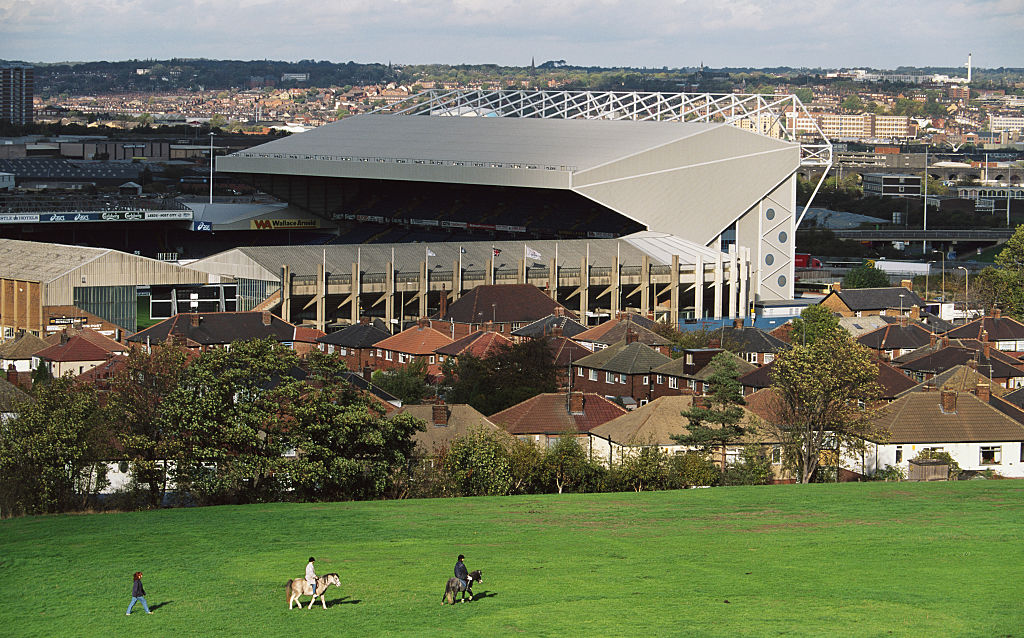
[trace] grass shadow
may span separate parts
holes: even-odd
[[[474,593],[473,600],[472,602],[483,599],[488,598],[495,597],[498,595],[496,592],[486,591],[486,590],[479,593]]]
[[[163,607],[174,603],[176,601],[170,600],[168,601],[164,601],[154,605],[150,606],[150,611],[154,611]]]
[[[346,604],[357,604],[361,603],[361,599],[350,599],[347,595],[327,602],[327,607],[329,608],[335,605]]]

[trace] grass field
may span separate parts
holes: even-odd
[[[324,636],[328,635],[489,636],[1024,636],[1024,480],[918,484],[892,483],[722,488],[666,492],[317,504],[277,504],[98,515],[54,516],[0,521],[0,636]],[[287,611],[284,581],[301,576],[308,556],[316,556],[318,573],[339,572],[343,587],[328,589],[328,607]],[[441,593],[459,552],[466,554],[468,568],[484,570],[475,602],[441,607]],[[130,574],[141,569],[153,615],[124,613],[130,597]]]

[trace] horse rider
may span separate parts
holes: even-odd
[[[305,570],[305,577],[307,582],[313,590],[313,595],[316,595],[317,578],[314,565],[315,561],[315,557],[310,557]]]
[[[469,574],[464,562],[464,555],[460,554],[455,565],[454,572],[455,577],[460,581],[463,589],[468,588],[468,582]]]

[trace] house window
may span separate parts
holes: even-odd
[[[660,385],[664,383],[664,379],[663,375],[658,374],[660,375],[656,375],[656,383]]]
[[[984,446],[980,448],[980,460],[981,465],[996,465],[1001,464],[1001,446]]]
[[[432,354],[429,358],[429,362],[430,364],[434,364],[435,362],[435,356],[433,355]]]
[[[593,369],[589,369],[588,371],[589,375],[588,377],[590,381],[597,381],[598,379],[598,374],[597,370]]]
[[[385,359],[389,361],[393,361],[393,355],[392,351],[389,350],[385,352]]]
[[[610,372],[606,372],[606,383],[615,383],[616,378],[615,380],[616,375]]]
[[[782,450],[781,446],[773,446],[771,453],[771,463],[774,465],[781,465],[782,461]]]
[[[648,375],[645,375],[643,378],[642,384],[645,385],[645,386],[650,384]]]
[[[584,375],[584,369],[581,367],[577,367],[577,376],[579,377],[583,377]]]
[[[696,383],[694,379],[689,379],[687,382],[688,387],[693,390],[696,390]]]
[[[768,364],[772,362],[774,359],[774,354],[772,353],[765,353],[764,356],[764,364]]]
[[[619,375],[618,379],[620,384],[625,384],[626,382],[626,375]]]
[[[647,399],[641,399],[639,403],[640,406],[643,406],[649,403]]]
[[[746,353],[746,359],[749,363],[754,364],[758,364],[758,353],[753,352]]]
[[[669,388],[673,389],[677,389],[678,387],[678,378],[669,376],[668,384]]]
[[[694,361],[693,355],[688,353],[687,355],[686,353],[686,363],[687,365],[691,365],[695,362]]]
[[[896,446],[895,453],[895,462],[898,464],[903,461],[903,450],[902,446]]]

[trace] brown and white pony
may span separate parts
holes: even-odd
[[[328,586],[333,585],[340,587],[340,576],[336,573],[331,573],[318,577],[316,581],[316,594],[314,595],[313,589],[304,578],[292,579],[287,582],[286,586],[286,590],[288,597],[289,609],[293,609],[293,603],[297,602],[300,609],[302,605],[298,600],[300,596],[313,596],[307,609],[312,607],[317,597],[321,598],[322,605],[326,610],[326,605],[324,595]]]

